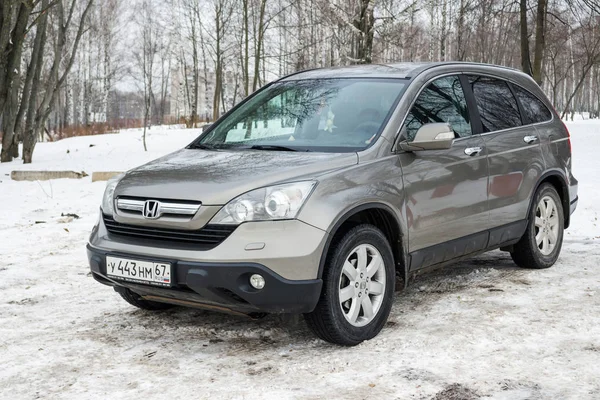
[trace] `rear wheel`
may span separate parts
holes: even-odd
[[[134,306],[141,309],[153,311],[164,310],[174,307],[174,305],[170,304],[151,301],[146,300],[142,299],[139,295],[126,288],[119,288],[119,290],[116,290],[125,301]]]
[[[333,245],[328,255],[323,275],[324,285],[320,300],[313,312],[305,315],[308,325],[315,334],[324,340],[336,344],[352,346],[374,337],[379,333],[387,321],[393,301],[395,270],[392,252],[385,236],[379,229],[370,225],[359,225],[350,230]]]
[[[559,255],[562,246],[564,226],[564,212],[561,200],[555,188],[550,184],[546,183],[541,185],[536,194],[534,201],[534,205],[531,210],[527,229],[520,241],[515,245],[511,255],[515,263],[519,266],[525,268],[534,268],[538,269],[551,267],[556,261]]]

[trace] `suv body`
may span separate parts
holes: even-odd
[[[425,269],[441,266],[474,254],[499,248],[512,252],[516,263],[525,267],[548,267],[558,258],[563,232],[577,203],[577,182],[571,173],[571,151],[568,131],[539,87],[529,76],[510,68],[468,63],[410,63],[311,70],[288,76],[259,90],[206,130],[191,146],[134,169],[108,185],[99,222],[94,228],[87,247],[93,278],[112,287],[131,303],[144,308],[161,308],[165,304],[193,306],[235,313],[306,313],[309,325],[323,339],[342,344],[355,344],[378,333],[390,310],[395,274],[408,282],[409,276]],[[300,122],[292,121],[284,136],[297,148],[278,145],[224,146],[236,134],[227,121],[249,108],[242,130],[261,129],[256,121],[276,107],[271,103],[254,109],[250,105],[278,85],[288,87],[317,85],[326,81],[334,88],[319,92],[321,104],[310,111],[320,119],[313,129],[323,136],[344,129],[357,135],[375,132],[362,147],[348,146],[301,147],[314,138],[298,133]],[[326,106],[329,93],[339,94],[359,81],[372,91],[383,94],[396,85],[388,100],[368,99],[383,111],[354,107],[355,95],[337,99],[338,108]],[[280,218],[248,219],[248,214],[261,212],[270,204]],[[376,273],[358,265],[365,254],[370,266],[379,258],[383,269]],[[282,111],[279,115],[283,127],[293,114],[278,99]],[[254,198],[267,195],[265,202],[249,211],[245,208]],[[279,214],[277,200],[283,196],[283,203],[293,214]],[[386,114],[373,122],[361,123],[371,114]],[[342,291],[354,288],[345,303]],[[344,272],[349,262],[357,271]],[[251,133],[234,143],[253,138]],[[159,280],[148,281],[155,271]],[[342,125],[360,126],[356,131]],[[300,196],[299,204],[289,198]]]

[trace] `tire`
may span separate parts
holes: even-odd
[[[127,302],[132,305],[136,307],[144,310],[157,311],[169,309],[175,306],[171,304],[156,302],[152,301],[144,300],[137,294],[128,289],[124,288],[120,288],[117,292]]]
[[[553,185],[545,183],[540,186],[535,195],[533,205],[531,208],[527,228],[523,236],[517,244],[515,244],[511,255],[514,262],[520,267],[525,268],[542,269],[551,267],[556,261],[560,253],[562,245],[564,230],[564,212],[561,199]],[[550,215],[541,215],[548,212],[549,210]],[[542,238],[541,244],[538,240]],[[550,211],[550,206],[554,209]],[[548,242],[543,238],[547,238]]]
[[[374,226],[363,224],[352,228],[332,244],[328,253],[323,274],[323,289],[315,310],[305,316],[309,328],[320,338],[328,342],[340,345],[353,346],[376,336],[385,325],[392,307],[395,283],[395,266],[392,251],[384,234]],[[349,300],[342,301],[342,295]],[[377,263],[378,258],[382,264]],[[353,275],[355,280],[349,278]]]

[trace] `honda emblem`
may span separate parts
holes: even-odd
[[[160,217],[160,202],[155,200],[148,200],[144,203],[143,212],[143,216],[147,219],[156,219]]]

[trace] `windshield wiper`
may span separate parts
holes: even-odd
[[[295,152],[300,150],[293,148],[285,146],[277,145],[253,145],[249,148],[251,149],[258,150],[279,151],[293,151]]]
[[[214,150],[215,148],[211,146],[206,145],[201,143],[194,143],[189,146],[190,149],[197,149],[210,150]]]

